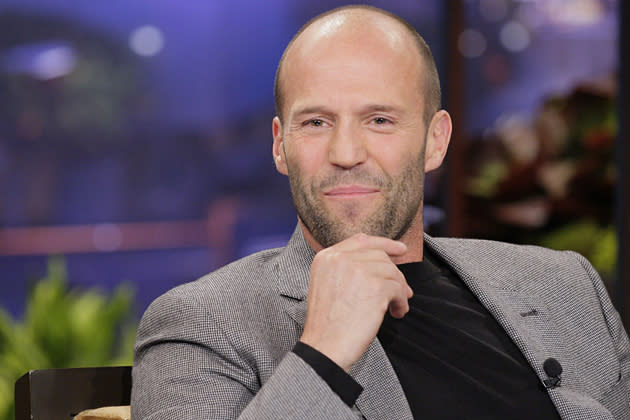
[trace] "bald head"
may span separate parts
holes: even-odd
[[[313,51],[329,42],[359,42],[367,35],[380,37],[386,47],[406,51],[415,51],[418,64],[418,86],[424,99],[423,117],[426,124],[430,122],[432,116],[440,108],[441,102],[440,84],[434,60],[430,50],[423,38],[416,32],[414,28],[401,18],[383,10],[369,6],[346,6],[326,12],[312,19],[303,26],[290,41],[282,56],[277,69],[274,87],[276,113],[282,122],[284,115],[284,103],[287,79],[285,74],[293,59],[297,56]]]

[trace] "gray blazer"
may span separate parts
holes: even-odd
[[[354,407],[348,407],[308,365],[290,351],[300,336],[305,321],[309,271],[314,254],[297,228],[287,247],[260,252],[232,263],[194,282],[177,287],[155,300],[143,315],[137,338],[133,373],[132,416],[133,420],[210,419],[356,419],[362,416],[368,420],[413,419],[400,384],[379,342],[375,339],[350,373],[364,388]],[[555,357],[563,367],[561,387],[547,390],[561,417],[566,420],[630,420],[630,341],[598,275],[584,258],[572,252],[559,252],[531,246],[520,246],[481,240],[441,239],[425,236],[425,244],[451,266],[498,321],[520,349],[542,381],[547,378],[542,363],[549,357]]]

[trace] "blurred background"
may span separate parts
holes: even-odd
[[[133,327],[146,307],[157,296],[176,285],[193,280],[227,262],[260,249],[284,245],[296,225],[286,179],[275,172],[271,156],[274,76],[276,65],[289,39],[306,20],[325,10],[345,4],[341,1],[249,0],[139,0],[77,1],[67,0],[0,0],[0,309],[0,357],[12,341],[39,342],[42,355],[24,362],[15,353],[0,360],[0,372],[49,365],[104,363],[129,354],[129,339],[120,338],[121,325]],[[403,16],[424,36],[434,52],[444,89],[444,105],[455,120],[454,141],[446,167],[428,177],[426,220],[430,234],[481,237],[576,250],[590,258],[614,296],[618,241],[615,226],[615,194],[620,175],[615,160],[618,121],[620,0],[384,0],[366,2]],[[67,354],[94,325],[112,325],[98,346],[118,349],[94,361]],[[49,350],[55,341],[66,345]]]

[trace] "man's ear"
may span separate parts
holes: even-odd
[[[451,136],[452,130],[452,122],[450,116],[446,110],[440,110],[434,114],[427,132],[425,154],[425,172],[437,169],[441,164],[447,151]]]
[[[274,162],[276,167],[277,171],[284,175],[288,175],[288,169],[286,161],[286,157],[284,151],[283,139],[282,134],[282,124],[278,116],[273,118],[272,124],[273,144],[272,150]]]

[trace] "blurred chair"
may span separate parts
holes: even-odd
[[[77,414],[83,410],[105,406],[122,406],[130,404],[131,384],[131,367],[127,366],[113,367],[78,368],[34,370],[27,373],[17,380],[15,386],[15,420],[70,420]]]

